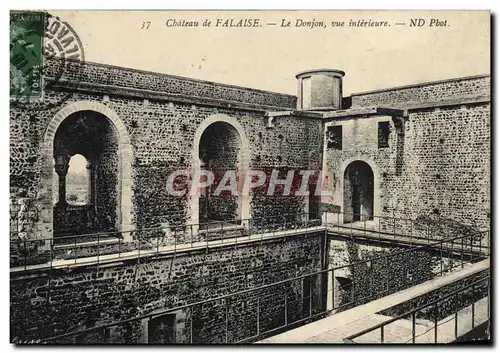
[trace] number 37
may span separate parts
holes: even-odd
[[[142,25],[141,29],[148,29],[150,27],[151,23],[151,21],[142,21]]]

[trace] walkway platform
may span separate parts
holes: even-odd
[[[330,223],[326,225],[327,232],[332,235],[336,235],[349,238],[364,239],[370,241],[386,242],[392,244],[399,244],[405,246],[423,246],[435,243],[439,241],[439,239],[422,238],[406,235],[396,234],[380,233],[376,231],[373,222],[355,222],[353,228],[348,226]],[[457,240],[455,243],[443,242],[442,247],[443,251],[452,251],[456,253],[463,251],[471,254],[478,255],[488,256],[490,252],[488,241],[483,241],[480,246],[476,245],[466,245],[462,248],[461,242]],[[364,225],[366,228],[362,229]]]
[[[256,343],[344,343],[343,339],[391,318],[377,313],[423,295],[489,268],[490,261],[487,259],[480,262],[468,265],[462,270],[456,271],[402,291],[339,313],[335,313],[326,318],[311,323],[263,340]],[[411,343],[411,322],[407,320],[398,320],[384,329],[384,343]],[[416,331],[417,336],[416,343],[434,342],[434,324],[417,320]],[[448,343],[454,340],[454,321],[447,318],[438,323],[438,343]],[[475,327],[488,319],[487,306],[487,297],[475,304]],[[459,334],[467,332],[472,326],[470,309],[466,308],[459,313]],[[356,343],[380,343],[380,332],[373,332],[355,340]]]

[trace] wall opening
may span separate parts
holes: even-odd
[[[337,125],[333,126],[328,126],[327,129],[327,148],[330,149],[342,150],[342,126],[340,125]]]
[[[388,122],[379,122],[378,125],[378,148],[385,148],[389,147],[390,124],[389,122]]]
[[[175,329],[176,315],[174,314],[166,314],[164,315],[158,316],[151,319],[148,323],[148,344],[167,344],[176,343],[176,327]]]
[[[68,165],[69,165],[66,177],[66,202],[70,205],[87,205],[91,196],[90,193],[90,167],[87,160],[82,154],[75,154],[70,159]]]
[[[374,174],[372,169],[366,162],[360,161],[354,161],[348,165],[344,173],[344,213],[344,223],[360,221],[372,220],[374,213]]]
[[[214,182],[209,186],[200,190],[199,203],[199,217],[200,223],[205,223],[215,221],[224,221],[230,223],[237,223],[241,216],[241,198],[239,192],[233,193],[227,189],[219,193],[221,194],[216,193],[217,188],[223,179],[224,175],[229,171],[234,172],[238,176],[238,170],[241,163],[241,148],[242,142],[238,132],[233,126],[225,122],[215,122],[206,128],[201,137],[199,145],[199,156],[201,169],[208,170],[212,172],[214,176]],[[227,181],[224,185],[228,185],[231,181]]]
[[[309,276],[303,278],[302,287],[302,304],[303,316],[306,317],[310,315],[311,302],[312,298],[312,284],[311,277]]]
[[[116,231],[120,217],[119,212],[120,197],[117,187],[119,180],[119,141],[116,129],[110,120],[102,114],[92,111],[79,111],[68,116],[59,126],[55,134],[53,146],[54,168],[58,180],[57,188],[53,190],[53,198],[55,202],[53,217],[54,235],[83,234],[87,233]]]

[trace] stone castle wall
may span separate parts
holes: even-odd
[[[44,104],[35,109],[18,106],[11,106],[11,199],[15,202],[18,198],[39,199],[41,186],[47,178],[41,174],[53,162],[43,158],[46,132],[51,121],[60,109],[79,102],[95,102],[113,111],[123,123],[123,134],[130,138],[132,161],[131,179],[133,195],[131,202],[133,210],[131,223],[139,227],[152,227],[164,224],[182,224],[188,217],[188,197],[173,197],[167,194],[166,181],[171,172],[181,169],[189,169],[193,164],[193,139],[198,128],[204,119],[217,115],[229,116],[243,126],[249,145],[249,168],[278,167],[305,169],[310,165],[321,165],[322,128],[320,121],[294,117],[276,118],[275,128],[267,129],[263,111],[257,111],[194,105],[168,101],[151,101],[113,96],[103,100],[103,95],[72,93],[69,97],[63,92],[47,91]],[[304,209],[304,200],[298,199],[291,204],[277,198],[272,203],[277,214],[294,213],[297,208]],[[252,211],[258,211],[268,205],[254,199]],[[38,203],[40,213],[44,212],[49,203],[45,201],[45,206]]]
[[[397,106],[417,102],[422,102],[448,100],[462,97],[479,96],[488,96],[490,93],[490,75],[480,75],[482,76],[465,77],[439,81],[412,85],[361,93],[356,93],[351,95],[352,101],[352,107],[383,106]]]
[[[78,81],[87,87],[48,88],[43,102],[25,106],[16,103],[11,106],[10,123],[11,146],[10,183],[11,203],[20,214],[10,226],[28,235],[52,234],[51,220],[53,161],[45,156],[52,147],[45,138],[55,127],[52,119],[67,107],[94,107],[113,113],[112,121],[118,133],[118,182],[129,198],[125,198],[118,191],[117,222],[139,228],[185,224],[190,220],[192,200],[189,196],[173,197],[167,193],[166,182],[171,172],[196,166],[197,152],[194,140],[206,120],[222,116],[237,123],[245,134],[242,144],[249,169],[269,170],[278,167],[282,179],[288,169],[327,169],[328,182],[335,192],[327,203],[343,206],[343,181],[345,169],[352,161],[361,160],[369,164],[374,172],[375,196],[374,214],[410,218],[424,222],[435,216],[481,228],[489,226],[490,164],[490,108],[487,102],[410,111],[403,138],[397,134],[391,116],[348,117],[324,124],[320,120],[295,116],[280,116],[274,119],[274,128],[268,128],[265,110],[290,110],[295,108],[296,97],[175,77],[92,64],[59,72],[58,64],[49,64],[48,71],[60,83]],[[66,271],[54,271],[49,275],[12,277],[11,282],[12,339],[24,341],[41,338],[129,318],[321,270],[324,244],[322,234],[202,252],[192,252],[180,256],[119,263],[103,268],[81,267]],[[231,342],[254,334],[257,296],[263,299],[265,329],[282,325],[281,290],[260,293],[228,303],[218,302],[194,312],[184,310],[176,313],[177,342],[223,342],[225,338],[224,309],[229,304],[229,315],[237,325],[228,332]],[[477,77],[356,95],[352,96],[353,107],[383,106],[404,108],[409,103],[443,100],[487,94],[489,90],[489,77]],[[300,197],[268,197],[260,190],[251,201],[251,216],[271,218],[270,223],[305,209],[307,200]],[[147,319],[111,329],[107,334],[110,342],[147,343]],[[342,151],[324,147],[325,130],[331,125],[343,125]],[[304,311],[302,282],[289,287],[290,300],[297,303],[289,311],[290,319],[297,319]],[[389,147],[378,148],[378,122],[390,122]],[[323,305],[320,298],[324,284],[313,282],[316,309]],[[82,342],[103,341],[102,337],[82,337]],[[192,317],[196,336],[191,336],[188,325]],[[184,97],[200,98],[200,104],[186,101]],[[265,230],[267,225],[255,221],[254,226]],[[91,84],[105,92],[90,90]],[[161,95],[151,99],[153,90]],[[390,225],[383,223],[381,228],[386,231]],[[124,88],[135,90],[133,95]]]
[[[56,59],[46,61],[46,76],[54,78],[58,81],[69,81],[110,86],[124,87],[145,90],[152,92],[173,94],[174,95],[206,98],[267,106],[271,106],[283,108],[296,108],[296,97],[292,95],[281,94],[272,92],[229,85],[164,74],[143,71],[101,64],[86,62],[85,63],[68,61],[64,63]]]
[[[490,141],[491,127],[490,104],[486,102],[460,104],[460,98],[465,96],[489,94],[489,77],[476,77],[371,93],[353,97],[353,105],[397,106],[404,110],[407,103],[426,103],[426,99],[458,99],[456,104],[432,108],[422,108],[410,110],[403,135],[399,135],[390,116],[349,116],[326,124],[325,131],[331,125],[343,125],[343,150],[325,148],[325,165],[331,178],[330,183],[334,190],[334,197],[327,202],[342,206],[342,186],[345,169],[352,160],[360,160],[369,163],[379,184],[375,186],[376,215],[398,217],[416,220],[424,220],[430,217],[440,217],[444,220],[458,222],[480,229],[488,228],[490,221]],[[377,126],[379,121],[388,121],[390,125],[389,147],[379,148]],[[409,233],[416,230],[402,229],[403,234]]]
[[[269,284],[322,270],[325,233],[320,232],[306,236],[301,235],[288,237],[286,241],[278,240],[198,251],[193,251],[173,257],[164,256],[121,262],[98,269],[94,266],[80,267],[33,276],[14,275],[11,280],[11,338],[15,341],[35,340],[136,317],[154,312]],[[205,305],[181,310],[176,312],[176,342],[190,343],[190,321],[193,314],[193,342],[220,343],[225,341],[225,304],[230,316],[229,341],[234,341],[255,335],[256,327],[257,299],[260,298],[260,332],[283,325],[284,315],[284,286],[277,286]],[[110,343],[147,343],[147,319],[112,328],[109,337]],[[308,316],[308,307],[303,307],[304,286],[301,279],[287,285],[288,311],[289,322]],[[320,312],[322,307],[322,285],[320,277],[312,281],[313,297],[313,312]],[[103,342],[102,337],[79,337],[79,342]]]

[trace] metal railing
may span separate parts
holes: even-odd
[[[456,308],[451,318],[439,321],[438,308],[442,306],[448,301],[455,299],[460,295],[469,294],[471,289],[474,297],[477,287],[486,287],[486,293],[479,293],[479,297],[486,298],[487,307],[486,316],[488,322],[490,318],[490,299],[489,295],[490,275],[475,281],[436,299],[408,311],[374,326],[344,338],[344,343],[362,343],[355,340],[372,333],[379,331],[380,343],[419,343],[415,341],[420,337],[427,338],[422,343],[446,343],[444,342],[439,342],[438,328],[443,326],[452,321],[454,322],[454,326],[452,340],[456,340],[460,335],[459,331],[460,313],[462,311],[470,306],[471,312],[470,318],[471,322],[470,331],[476,327],[476,317],[475,310],[477,303],[481,301],[477,299],[478,295],[470,305],[458,305],[460,309]],[[410,317],[411,327],[411,337],[408,339],[404,337],[403,342],[391,342],[387,340],[386,327],[401,320],[406,320]],[[428,308],[432,308],[431,317],[432,315],[432,326],[421,333],[417,333],[416,327],[417,325],[417,314]],[[431,339],[423,336],[434,331]],[[467,320],[469,315],[462,315]],[[369,343],[378,343],[371,340]],[[458,304],[463,304],[459,301]],[[373,334],[369,337],[375,336]]]
[[[261,240],[283,235],[283,231],[290,235],[304,231],[311,232],[323,230],[321,220],[318,213],[300,213],[225,221],[213,221],[196,224],[174,225],[167,227],[155,227],[121,231],[101,232],[73,235],[60,234],[50,238],[22,239],[15,232],[11,232],[14,238],[10,240],[11,260],[11,267],[22,267],[25,271],[32,265],[46,264],[51,268],[55,267],[54,262],[60,260],[71,260],[75,263],[86,263],[77,260],[83,258],[90,258],[89,263],[99,262],[109,255],[115,255],[120,258],[127,253],[138,258],[142,256],[170,252],[175,252],[189,248],[206,248],[218,242],[224,244],[233,244],[260,236]],[[67,266],[67,261],[61,266]]]
[[[338,232],[352,237],[361,235],[365,236],[378,237],[380,241],[387,240],[399,240],[409,242],[430,242],[444,238],[450,237],[450,233],[453,234],[459,233],[464,234],[477,233],[477,230],[472,227],[457,223],[453,226],[444,224],[446,220],[434,220],[432,225],[429,220],[425,221],[401,217],[370,215],[347,212],[339,212],[331,213],[325,212],[323,218],[323,223],[329,230]],[[483,249],[489,248],[489,237],[485,237],[482,241],[480,245]]]
[[[64,260],[71,260],[75,263],[97,263],[113,254],[120,258],[125,254],[138,258],[155,254],[180,251],[187,248],[207,248],[218,242],[229,245],[260,236],[260,240],[281,236],[293,235],[293,231],[311,233],[325,228],[353,237],[362,235],[381,242],[393,239],[403,240],[411,244],[420,240],[430,243],[437,239],[429,236],[424,238],[413,232],[413,220],[386,216],[368,216],[346,212],[338,213],[309,212],[303,213],[224,221],[213,221],[196,224],[174,225],[167,227],[155,227],[121,231],[101,232],[74,235],[60,234],[50,238],[20,239],[15,231],[11,232],[14,238],[10,240],[11,266],[27,270],[32,265],[46,264],[50,268],[56,267],[53,261]],[[489,232],[481,232],[482,238],[475,238],[474,244],[465,244],[466,247],[470,245],[470,251],[487,252],[489,243]],[[344,223],[349,217],[362,219],[356,222]],[[404,224],[410,224],[410,234],[403,234],[402,229],[408,229]],[[387,231],[381,224],[392,225],[391,231]],[[89,258],[89,261],[78,261],[82,258]],[[60,266],[66,266],[70,263],[66,261]]]
[[[89,336],[98,333],[98,337],[109,337],[112,330],[117,331],[133,323],[147,321],[154,317],[183,311],[186,318],[185,343],[208,343],[209,338],[219,343],[242,343],[254,341],[260,338],[292,328],[302,323],[322,317],[336,310],[340,310],[382,297],[424,282],[433,278],[463,267],[469,262],[474,262],[484,259],[485,255],[469,253],[466,246],[453,246],[453,244],[473,243],[472,237],[482,235],[476,234],[438,241],[352,263],[347,265],[315,272],[237,292],[195,302],[124,320],[66,333],[53,332],[51,336],[39,341],[47,343],[103,343],[103,341],[89,341]],[[430,251],[441,254],[440,272],[431,274],[430,278],[418,276],[401,281],[395,275],[394,268],[398,264],[408,264],[407,258],[417,258],[422,251]],[[334,285],[335,273],[350,267],[352,274],[373,270],[377,267],[380,274],[386,273],[383,287],[370,280],[376,276],[363,276],[362,280],[368,285],[361,287],[353,281],[350,289],[337,289]],[[454,258],[457,263],[451,266],[443,267],[443,251],[446,247],[449,251],[448,255]],[[209,312],[211,318],[222,317],[221,321],[208,323],[203,320],[203,314]],[[332,284],[331,288],[325,287],[330,279]],[[443,247],[443,243],[451,243],[452,246]],[[360,298],[359,292],[369,294]],[[338,294],[341,300],[334,300]],[[327,304],[331,297],[331,305]],[[428,260],[434,261],[434,257]]]

